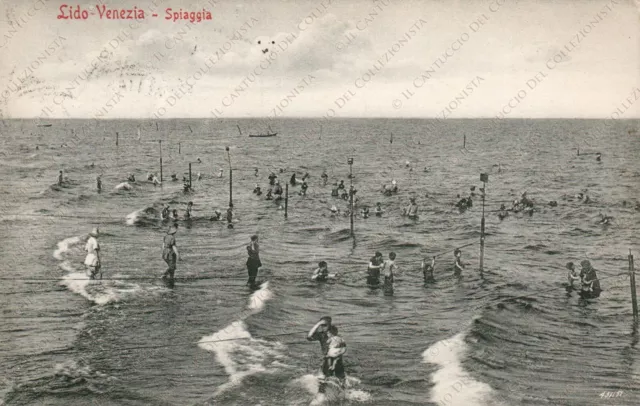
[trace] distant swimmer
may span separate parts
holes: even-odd
[[[131,185],[130,184],[126,182],[122,182],[114,187],[115,190],[124,190],[128,191],[133,189]]]
[[[284,169],[283,168],[279,168],[279,173],[284,173]]]
[[[349,193],[345,190],[347,189],[342,189],[342,194],[341,192],[340,198],[344,200],[349,200]]]
[[[423,170],[424,173],[428,173],[429,171],[429,170],[426,166]]]
[[[321,176],[323,186],[326,186],[328,182],[328,176],[326,172],[326,171],[323,170],[323,172]]]
[[[259,238],[258,235],[253,235],[250,242],[247,246],[248,258],[246,262],[248,273],[248,278],[247,285],[252,289],[256,287],[256,279],[259,269],[262,265],[259,255],[259,246],[258,242]]]
[[[382,265],[384,261],[383,256],[381,252],[377,251],[373,257],[370,260],[367,271],[368,276],[367,277],[367,284],[370,285],[375,286],[380,284],[380,276]]]
[[[596,271],[591,265],[590,261],[584,259],[581,263],[581,272],[582,278],[581,295],[582,297],[591,298],[595,298],[599,297],[602,290],[600,284],[599,280],[597,276]]]
[[[202,176],[200,172],[199,171],[197,175],[197,179],[199,182],[202,178]]]
[[[267,192],[266,196],[266,200],[273,200],[273,194],[271,186]]]
[[[569,270],[567,277],[569,285],[570,288],[574,288],[574,282],[577,281],[581,280],[580,274],[578,270],[576,268],[573,262],[568,262],[565,267]]]
[[[301,186],[301,189],[299,193],[302,196],[306,196],[307,188],[308,190],[308,185],[304,179]]]
[[[315,269],[311,278],[311,280],[318,282],[325,282],[330,279],[334,279],[338,277],[338,273],[329,273],[328,266],[326,261],[320,261],[318,264],[318,268]]]
[[[384,211],[381,206],[381,203],[379,202],[377,202],[375,207],[374,212],[377,217],[381,217],[384,212]]]
[[[222,178],[223,174],[223,169],[219,169],[219,172],[217,176],[218,178]]]
[[[152,182],[154,186],[157,186],[161,184],[161,183],[155,174],[154,174],[152,178]]]
[[[398,188],[396,180],[392,180],[391,192],[395,194],[396,193],[398,193]]]
[[[293,186],[295,186],[297,182],[296,178],[296,174],[294,173],[293,173],[290,179],[290,184]]]
[[[163,242],[163,251],[162,255],[163,259],[167,264],[168,268],[165,272],[162,277],[164,279],[168,278],[169,280],[173,280],[176,268],[176,261],[180,258],[175,237],[178,227],[176,223],[168,229],[167,233],[164,237]]]
[[[184,217],[185,220],[189,220],[192,218],[192,214],[193,202],[191,201],[189,201],[187,205],[187,206]]]
[[[233,215],[234,217],[233,210],[233,204],[230,203],[230,204],[226,212],[227,228],[231,229],[232,227],[233,229]]]
[[[277,178],[277,175],[273,172],[272,171],[268,177],[269,181],[269,185],[273,186],[274,185]]]
[[[60,186],[62,186],[64,180],[63,177],[63,171],[61,170],[60,169],[57,181],[57,185]]]
[[[302,180],[303,182],[310,176],[308,172],[307,172],[303,175]]]
[[[435,280],[433,275],[435,267],[435,262],[436,256],[432,256],[430,263],[427,258],[422,259],[421,267],[423,274],[425,283],[432,282]]]
[[[214,212],[214,214],[210,219],[210,221],[220,221],[221,219],[221,215],[222,215],[221,211],[216,209]]]
[[[500,211],[498,212],[498,216],[501,221],[508,217],[508,212],[506,208],[505,204],[501,204]]]
[[[152,181],[154,176],[152,173],[148,173],[147,176],[147,181]]]
[[[129,174],[127,180],[129,182],[135,182],[136,180],[134,175],[133,174]]]
[[[557,201],[551,201],[547,204],[551,207],[557,207],[558,205]]]
[[[256,168],[254,170],[254,176],[257,177],[259,176],[259,170],[260,169]]]
[[[411,166],[410,163],[410,161],[405,161],[405,167],[408,168]]]
[[[323,361],[321,370],[324,378],[335,376],[343,383],[346,378],[341,355],[346,351],[346,344],[338,340],[331,339],[337,336],[338,331],[336,327],[332,325],[331,317],[325,316],[310,330],[307,336],[307,341],[319,341],[320,343],[323,356]],[[319,389],[319,393],[324,393],[326,389],[326,385],[322,382]],[[345,351],[340,349],[345,347]]]
[[[470,189],[470,197],[475,197],[476,193],[475,192],[476,187],[475,186],[471,186]]]
[[[599,213],[600,219],[598,222],[598,224],[606,225],[611,223],[610,222],[614,219],[613,218],[612,216],[604,215],[601,213]]]
[[[173,209],[171,217],[172,220],[177,221],[179,218],[177,209]]]
[[[96,175],[96,187],[98,192],[101,192],[102,188],[102,184],[101,177],[99,174],[97,177]]]
[[[171,180],[174,181],[178,181],[177,175],[175,173],[171,175]]]
[[[84,263],[87,268],[87,273],[90,279],[94,280],[99,272],[100,276],[99,280],[102,279],[101,265],[100,254],[100,247],[97,239],[99,234],[99,230],[96,226],[89,234],[89,238],[85,246],[87,253]]]
[[[397,266],[395,262],[396,256],[395,252],[391,252],[388,259],[382,264],[383,275],[384,277],[383,290],[385,295],[393,295],[394,291],[394,275],[397,270]]]
[[[462,262],[461,257],[462,253],[460,249],[456,248],[454,251],[455,262],[454,265],[454,276],[459,277],[460,277],[465,268],[464,269],[464,265]]]
[[[169,219],[170,213],[170,208],[168,204],[165,204],[161,212],[161,218],[162,220],[166,220]]]
[[[279,181],[276,180],[276,182],[274,190],[275,200],[278,201],[282,199],[282,196],[283,192],[282,187],[279,182]]]
[[[596,152],[596,160],[597,162],[601,162],[601,156],[602,154],[598,152],[597,154]]]
[[[406,208],[403,211],[403,215],[407,216],[410,219],[414,220],[418,219],[418,206],[416,202],[416,198],[412,197],[411,199],[410,197],[410,205]]]
[[[332,188],[331,196],[334,197],[338,197],[339,195],[338,183],[335,183],[334,186],[334,188]]]
[[[333,216],[335,216],[340,214],[340,212],[336,206],[334,204],[330,209],[332,217]]]
[[[366,219],[369,218],[369,212],[370,214],[369,208],[365,206],[365,207],[362,208],[361,213],[362,218]]]
[[[345,189],[344,180],[340,180],[340,181],[337,187],[339,191],[340,190],[344,190]]]

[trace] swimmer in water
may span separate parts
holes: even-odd
[[[584,259],[581,263],[582,286],[581,288],[582,292],[587,294],[591,297],[599,297],[602,290],[600,286],[600,283],[596,273],[596,270],[591,266],[590,261]]]
[[[170,227],[165,236],[163,240],[163,251],[162,256],[163,260],[167,263],[168,267],[162,277],[164,279],[168,278],[173,281],[176,268],[176,261],[180,258],[175,237],[175,235],[178,229],[177,224]]]
[[[580,274],[576,268],[573,262],[567,262],[566,267],[569,271],[567,277],[570,288],[574,288],[574,281],[578,281],[581,279]]]
[[[498,214],[498,216],[501,221],[505,219],[508,215],[508,213],[504,204],[501,204],[500,210]]]
[[[406,208],[404,210],[404,214],[410,219],[414,220],[418,218],[418,206],[416,202],[416,199],[412,197],[411,199],[410,197],[410,205]]]
[[[396,255],[394,251],[389,254],[389,259],[385,261],[382,265],[382,267],[384,278],[383,290],[385,295],[393,295],[394,291],[394,272],[397,271],[397,266],[395,263]]]
[[[367,219],[369,216],[369,208],[367,207],[363,207],[361,211],[361,214],[362,218]]]
[[[601,162],[601,153],[598,152],[596,155],[596,160],[597,162]]]
[[[200,172],[199,171],[197,175],[197,179],[199,182],[202,178],[202,176]]]
[[[330,346],[330,340],[331,336],[329,332],[332,326],[332,320],[330,316],[325,316],[310,330],[307,336],[307,341],[319,341],[320,343],[323,356],[322,372],[324,378],[331,376],[334,376],[342,380],[346,378],[341,358],[333,365],[333,369],[329,368],[329,363],[326,357],[333,354],[329,354]],[[325,385],[321,383],[319,390],[320,394],[325,392]],[[331,334],[337,335],[337,328]]]
[[[340,197],[340,198],[344,200],[349,200],[349,194],[344,188]]]
[[[170,213],[170,209],[168,204],[164,206],[161,212],[161,219],[164,220],[165,220],[169,219]]]
[[[334,186],[334,188],[332,188],[331,196],[333,197],[337,197],[339,196],[338,183],[335,183]]]
[[[220,221],[221,219],[221,211],[216,209],[214,212],[214,214],[210,219],[210,221]]]
[[[160,182],[155,174],[154,174],[152,178],[152,182],[154,186],[156,186],[160,185]]]
[[[273,200],[273,194],[272,189],[274,189],[270,187],[266,195],[266,200]]]
[[[277,178],[277,175],[273,172],[272,171],[268,177],[269,181],[269,185],[273,186],[274,185]]]
[[[135,176],[133,174],[129,174],[129,175],[127,179],[128,182],[135,182],[136,180],[135,181]]]
[[[100,279],[102,279],[101,265],[100,254],[100,247],[97,239],[99,234],[99,230],[96,226],[89,234],[89,238],[86,244],[85,249],[87,253],[84,263],[87,268],[88,275],[91,280],[95,279],[99,272],[100,275]]]
[[[255,184],[255,186],[252,193],[254,194],[258,194],[259,191],[260,193],[260,188],[258,184]]]
[[[323,373],[326,377],[333,376],[337,377],[340,381],[341,386],[344,386],[346,376],[345,375],[342,357],[345,352],[346,354],[346,344],[342,338],[338,334],[338,329],[335,325],[331,325],[327,331],[327,351],[323,365]]]
[[[101,192],[102,188],[101,174],[96,177],[96,183],[97,191],[100,192]]]
[[[340,180],[340,181],[337,187],[338,190],[343,190],[345,189],[344,180]]]
[[[379,202],[377,202],[376,205],[374,212],[377,217],[381,217],[384,212],[384,211],[381,206],[381,203]]]
[[[218,173],[217,177],[220,178],[223,176],[223,169],[219,169],[219,173]]]
[[[274,194],[276,197],[275,201],[281,200],[282,198],[283,191],[279,181],[276,180]]]
[[[340,213],[336,206],[334,204],[330,209],[332,217],[333,216],[335,216],[340,214]]]
[[[192,213],[191,213],[193,206],[193,202],[189,201],[187,205],[186,211],[184,217],[185,220],[190,220],[192,216]]]
[[[177,209],[173,209],[172,212],[172,214],[171,219],[175,221],[177,221],[179,218]]]
[[[246,248],[247,248],[248,258],[246,262],[248,273],[248,278],[247,285],[251,288],[256,288],[256,278],[258,274],[259,269],[262,265],[259,255],[259,245],[258,243],[259,239],[258,235],[253,235],[249,244]]]
[[[325,261],[321,261],[318,263],[318,267],[314,272],[311,278],[313,280],[319,282],[326,282],[328,279],[329,275],[327,262]]]
[[[367,285],[380,285],[380,276],[382,265],[384,261],[383,256],[381,252],[377,251],[374,256],[370,260],[367,270],[368,275],[367,278]]]
[[[391,191],[393,193],[398,193],[398,188],[396,180],[394,180],[396,179],[392,180],[392,184]]]
[[[254,176],[257,177],[259,176],[259,170],[260,169],[256,168],[254,170]]]
[[[435,261],[436,257],[434,256],[433,256],[429,264],[428,258],[424,258],[421,264],[421,268],[423,272],[424,280],[425,283],[434,281],[434,277],[433,273],[435,268]]]
[[[323,170],[323,172],[321,176],[323,186],[326,186],[328,182],[328,176],[326,172],[326,171]]]
[[[62,186],[63,182],[63,171],[61,170],[60,169],[57,182],[58,186]]]
[[[175,173],[171,175],[171,180],[174,181],[178,181],[177,175]]]
[[[306,196],[306,191],[307,193],[308,186],[305,180],[304,179],[301,186],[300,195],[302,196]]]
[[[307,172],[303,175],[302,179],[303,183],[309,176],[309,173]]]
[[[296,175],[297,174],[293,173],[290,179],[290,183],[293,187],[294,186],[297,184]]]
[[[458,277],[462,276],[461,275],[464,270],[464,265],[461,260],[461,255],[462,253],[460,249],[456,248],[454,251],[455,260],[454,267],[454,276]]]
[[[600,219],[601,220],[597,223],[605,225],[609,224],[612,219],[613,221],[613,217],[605,215],[604,215],[601,213],[599,213]]]

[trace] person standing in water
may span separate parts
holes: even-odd
[[[374,257],[372,257],[368,266],[367,273],[368,273],[367,280],[367,284],[370,285],[375,286],[380,284],[380,274],[383,262],[384,262],[382,252],[376,251]]]
[[[600,283],[595,270],[591,265],[589,260],[584,260],[580,263],[582,270],[581,269],[582,279],[582,293],[586,294],[590,297],[595,298],[599,297],[602,290],[600,286]]]
[[[102,184],[101,177],[99,174],[96,178],[96,183],[97,191],[100,192],[101,192],[102,188]]]
[[[257,276],[259,269],[262,265],[259,255],[259,246],[258,241],[259,237],[256,235],[252,235],[250,244],[247,246],[248,258],[246,264],[248,272],[248,278],[247,285],[251,288],[255,288],[256,284],[255,280]]]
[[[58,186],[62,186],[63,182],[63,171],[61,170],[60,169],[57,182]]]
[[[184,217],[185,220],[190,220],[192,216],[193,201],[189,201],[187,205],[186,211]]]
[[[177,224],[173,224],[168,230],[164,238],[163,243],[163,255],[162,253],[163,260],[168,264],[168,268],[165,272],[162,277],[164,279],[168,278],[173,281],[176,268],[176,263],[179,258],[179,253],[176,242],[175,235],[178,229]]]
[[[99,230],[96,226],[89,234],[89,237],[85,246],[87,253],[84,263],[87,268],[87,272],[90,279],[94,281],[99,272],[100,276],[100,279],[102,279],[101,265],[100,254],[100,247],[97,239],[99,234]]]
[[[337,336],[337,329],[332,329],[332,319],[328,316],[324,316],[312,327],[307,336],[307,341],[320,341],[321,349],[323,356],[323,361],[321,369],[324,378],[335,376],[343,382],[346,378],[341,356],[333,357],[327,357],[330,355],[339,355],[337,354],[329,354],[331,346],[330,340],[332,336]],[[334,368],[330,368],[329,359],[331,358],[340,358],[331,363]],[[319,390],[320,393],[324,393],[325,389],[325,385],[321,384]],[[334,347],[338,348],[340,347],[334,344]]]
[[[454,276],[459,277],[460,277],[462,273],[464,270],[464,265],[461,260],[461,254],[462,254],[460,249],[456,248],[454,251],[455,260],[454,267]]]
[[[323,170],[323,172],[321,176],[323,186],[326,186],[328,182],[328,176],[326,172],[326,171]]]
[[[397,266],[395,262],[396,255],[394,251],[389,254],[389,259],[384,262],[382,266],[383,270],[384,278],[384,282],[383,286],[384,294],[389,296],[393,295],[394,291],[394,286],[393,288],[394,280],[394,272],[397,271]]]
[[[319,282],[325,282],[327,281],[329,277],[328,266],[326,261],[320,261],[318,265],[318,267],[314,272],[311,278],[313,280]]]
[[[423,272],[424,280],[425,283],[431,282],[435,281],[433,273],[435,268],[435,261],[436,257],[434,256],[433,256],[430,263],[428,262],[427,258],[423,259],[421,266]]]
[[[414,197],[410,198],[410,204],[404,211],[405,215],[410,219],[414,220],[418,218],[418,206]]]
[[[233,228],[233,223],[232,225],[233,217],[233,204],[230,203],[226,213],[227,227],[228,228],[230,229]]]
[[[581,279],[580,274],[576,268],[573,262],[567,262],[566,267],[569,271],[567,276],[569,285],[570,288],[574,288],[574,281],[578,281]]]

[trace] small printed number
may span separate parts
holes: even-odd
[[[606,391],[599,394],[600,398],[606,399],[607,398],[615,398],[620,397],[623,395],[623,391],[619,391],[615,392]]]

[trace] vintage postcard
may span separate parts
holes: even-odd
[[[636,0],[101,0],[1,0],[0,5],[0,164],[2,281],[0,291],[0,405],[424,405],[453,406],[572,405],[640,405],[640,358],[635,263],[640,253],[640,3]]]

